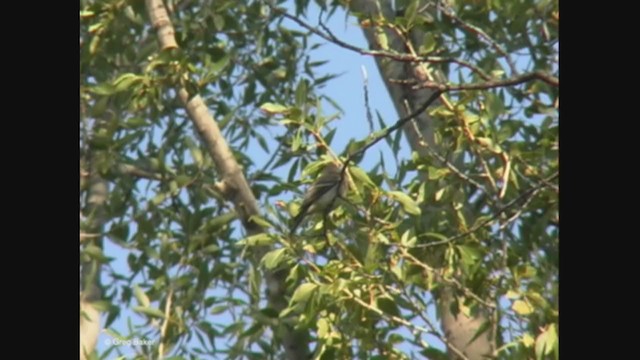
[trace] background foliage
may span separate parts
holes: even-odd
[[[481,87],[446,92],[450,106],[442,102],[428,110],[434,119],[437,148],[427,158],[414,152],[408,157],[400,131],[393,132],[373,147],[350,163],[351,190],[347,199],[329,218],[316,217],[300,235],[291,238],[286,225],[300,200],[299,191],[318,169],[318,160],[331,153],[347,158],[397,120],[373,115],[361,123],[371,129],[371,137],[353,140],[344,150],[331,147],[343,106],[339,94],[329,99],[321,88],[337,76],[321,72],[324,44],[264,1],[165,1],[180,49],[160,51],[143,2],[138,0],[81,0],[80,26],[81,176],[82,233],[95,232],[96,213],[87,205],[90,185],[95,177],[108,180],[109,190],[99,236],[81,242],[81,259],[100,264],[106,332],[115,339],[154,339],[152,344],[131,347],[139,356],[157,358],[159,353],[177,358],[281,358],[276,323],[281,320],[312,334],[311,348],[317,358],[442,358],[446,352],[433,297],[445,283],[456,288],[453,313],[488,311],[495,322],[485,324],[498,334],[495,356],[508,359],[558,357],[558,123],[557,50],[559,14],[557,1],[449,1],[437,12],[422,9],[419,1],[398,1],[393,24],[360,17],[361,25],[391,29],[401,34],[417,27],[426,34],[415,51],[418,56],[431,57],[430,65],[448,75],[438,83],[451,87],[480,83]],[[265,234],[247,239],[234,209],[224,200],[215,184],[221,180],[176,95],[177,83],[202,96],[234,152],[260,205]],[[279,314],[265,305],[261,268],[286,270],[286,283],[290,288],[289,306]],[[323,7],[327,16],[348,3],[298,1],[273,5],[322,32],[317,19],[304,18],[309,5]],[[272,247],[257,265],[247,255],[256,244]],[[113,322],[126,322],[131,310],[145,320],[116,332]],[[123,349],[115,344],[94,357],[111,358]],[[382,147],[394,156],[394,164],[372,155]],[[269,161],[257,163],[253,150],[269,154]],[[114,266],[114,255],[126,257],[126,269]],[[103,241],[121,249],[115,254],[105,253]],[[385,51],[385,37],[381,32],[378,50]],[[408,86],[421,86],[415,79],[403,78]],[[519,82],[526,73],[537,75]]]

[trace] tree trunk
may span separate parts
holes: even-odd
[[[463,354],[470,360],[483,359],[488,355],[492,354],[495,348],[495,340],[491,325],[486,331],[471,342],[477,331],[484,323],[491,320],[491,316],[484,312],[478,312],[474,317],[468,317],[459,312],[455,317],[450,310],[451,306],[456,301],[453,288],[444,286],[443,290],[434,294],[441,316],[441,324],[448,342]],[[416,91],[405,85],[391,82],[391,79],[413,79],[419,82],[444,78],[436,69],[430,68],[425,63],[402,62],[380,57],[376,57],[376,61],[380,72],[397,111],[400,117],[405,117],[425,103],[434,91],[426,89]],[[415,126],[409,122],[403,130],[412,149],[422,156],[428,156],[427,148],[421,144],[422,139],[434,150],[442,153],[435,142],[433,121],[426,111],[415,119]],[[389,0],[355,0],[350,2],[350,10],[362,14],[367,18],[374,19],[380,15],[392,22],[395,17],[395,13]],[[385,29],[389,48],[400,53],[407,53],[408,49],[404,39],[400,38],[396,32]],[[363,31],[371,49],[380,49],[375,32],[375,26],[363,27]],[[423,33],[414,30],[411,34],[411,44],[422,44]],[[451,359],[461,358],[449,347],[449,355]],[[423,1],[418,8],[422,8],[428,1]],[[434,4],[427,9],[436,9]]]
[[[94,350],[100,330],[100,313],[93,303],[101,299],[100,280],[100,264],[98,260],[92,259],[81,259],[81,283],[80,306],[80,359],[85,360]],[[104,222],[104,208],[108,192],[108,187],[106,182],[92,169],[87,202],[84,213],[88,219],[89,225],[86,231],[92,235],[101,233]],[[87,237],[86,240],[86,246],[94,246],[102,248],[102,242],[99,237]]]

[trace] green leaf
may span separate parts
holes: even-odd
[[[261,322],[256,322],[255,324],[245,331],[238,337],[242,338],[247,337],[257,334],[260,331],[264,329],[264,324],[260,323]]]
[[[365,184],[371,188],[375,188],[376,186],[365,171],[358,167],[353,166],[348,168],[348,170],[351,175],[356,183],[356,184],[361,183]]]
[[[273,225],[265,219],[257,215],[254,215],[249,218],[250,222],[251,221],[266,229],[274,227],[273,226]]]
[[[276,238],[265,233],[261,233],[259,234],[253,235],[241,240],[236,243],[237,246],[261,246],[270,245],[276,242]]]
[[[132,73],[127,73],[122,75],[117,79],[113,83],[115,92],[120,92],[128,90],[133,84],[141,82],[144,78],[140,76],[136,75]]]
[[[437,239],[437,241],[441,241],[443,242],[448,240],[448,237],[445,236],[441,234],[437,233],[429,232],[428,232],[421,234],[420,237],[429,237]]]
[[[163,312],[155,308],[145,307],[141,306],[137,306],[133,308],[133,311],[147,315],[152,317],[163,318],[164,318],[164,316]]]
[[[499,154],[503,152],[502,148],[497,144],[490,138],[484,137],[476,137],[476,141],[483,147],[486,148],[492,152],[496,154]]]
[[[457,247],[460,253],[461,259],[465,266],[472,266],[479,262],[482,259],[483,255],[481,250],[474,246],[464,245],[458,245]]]
[[[88,255],[93,259],[97,260],[101,262],[105,262],[109,260],[109,258],[104,255],[103,251],[100,247],[93,245],[89,245],[85,247],[83,252]]]
[[[132,117],[126,120],[125,127],[128,129],[136,129],[148,126],[148,125],[147,121],[143,118],[139,117]]]
[[[212,64],[211,65],[209,69],[210,71],[214,73],[218,73],[228,65],[230,61],[230,58],[228,54],[225,54],[224,56],[217,61]]]
[[[528,264],[524,264],[526,265],[519,265],[516,269],[516,274],[515,274],[517,279],[528,279],[532,278],[536,276],[537,272],[536,268]]]
[[[101,41],[101,36],[98,34],[96,34],[91,40],[89,47],[89,51],[91,55],[94,55],[97,51]]]
[[[95,23],[89,26],[88,29],[89,33],[94,33],[98,31],[104,27],[106,25],[102,22],[97,22],[99,23]]]
[[[218,252],[219,252],[220,248],[218,245],[212,244],[203,248],[202,251],[205,253],[214,254]]]
[[[388,298],[384,297],[380,297],[376,299],[376,306],[386,314],[393,316],[397,316],[397,317],[401,316],[400,309],[399,311],[398,307],[394,301]]]
[[[219,306],[217,306],[211,309],[209,313],[213,315],[219,314],[225,311],[229,310],[229,306],[223,305]]]
[[[401,235],[401,245],[404,247],[412,248],[410,247],[416,246],[415,245],[417,238],[414,236],[410,236],[410,231],[408,230]]]
[[[320,318],[317,322],[317,334],[319,339],[324,339],[328,338],[330,333],[331,327],[329,321],[325,318]]]
[[[500,97],[495,94],[490,92],[485,92],[486,99],[485,103],[488,115],[491,120],[494,120],[505,111],[504,104]]]
[[[449,359],[448,355],[441,350],[431,347],[420,351],[420,353],[428,359],[433,360],[447,360]]]
[[[288,250],[285,248],[281,248],[279,249],[273,250],[264,255],[262,259],[262,263],[267,269],[271,270],[279,266],[283,261],[288,260],[288,257],[286,251]]]
[[[554,351],[558,344],[558,339],[555,324],[551,324],[547,329],[537,337],[536,342],[535,348],[536,358],[539,360],[543,359],[543,356],[547,355]]]
[[[95,94],[100,95],[104,95],[106,96],[111,95],[115,93],[115,87],[110,84],[104,83],[103,83],[90,88],[89,87],[89,91]]]
[[[403,192],[397,191],[392,191],[387,194],[396,199],[402,205],[404,210],[408,213],[412,215],[421,215],[421,210],[418,205],[411,197],[407,195]]]
[[[190,148],[190,152],[195,164],[199,168],[201,168],[203,164],[204,159],[202,151],[197,147],[195,146],[191,146]]]
[[[521,296],[519,292],[512,290],[508,290],[505,296],[508,297],[506,298],[512,300],[516,299],[519,299]]]
[[[418,9],[417,8],[419,4],[419,2],[415,0],[412,0],[406,8],[404,12],[404,17],[406,20],[406,25],[407,29],[411,29],[411,28],[414,24],[414,22],[418,13]],[[430,33],[429,33],[425,35],[430,35]]]
[[[288,113],[289,109],[289,108],[279,104],[271,103],[264,103],[260,108],[262,111],[269,115],[282,114]]]
[[[337,128],[334,128],[328,132],[325,136],[324,138],[326,143],[329,144],[331,144],[334,136],[336,133]]]
[[[291,301],[292,305],[300,304],[302,305],[306,303],[312,295],[314,291],[318,288],[318,285],[311,283],[303,283],[297,288],[292,296]]]
[[[406,340],[402,335],[395,333],[391,333],[393,334],[390,334],[387,340],[390,344],[399,344],[405,341]]]
[[[236,212],[230,212],[215,217],[207,221],[205,228],[207,232],[214,232],[236,219]]]
[[[298,107],[302,107],[306,104],[307,98],[307,91],[308,93],[307,85],[307,81],[303,79],[299,82],[295,92],[295,102]]]
[[[217,31],[222,31],[224,28],[225,22],[224,17],[218,14],[214,14],[212,17],[215,28]]]
[[[134,284],[134,294],[139,304],[143,307],[149,307],[150,305],[150,300],[144,291],[136,284],[135,286]]]
[[[158,193],[151,201],[152,204],[156,206],[159,205],[164,202],[167,197],[167,194],[165,193]]]
[[[447,168],[443,168],[429,167],[428,170],[428,179],[431,180],[437,180],[448,175],[451,171]]]
[[[530,348],[535,342],[534,338],[528,333],[524,333],[521,339],[521,340],[525,347]]]
[[[532,306],[527,302],[523,300],[517,300],[512,304],[512,308],[517,314],[525,316],[531,314],[534,310]]]
[[[95,12],[88,10],[81,10],[80,13],[80,18],[84,19],[87,18],[93,17],[95,14]]]
[[[426,33],[424,37],[423,38],[423,42],[421,46],[419,48],[419,52],[421,55],[428,54],[434,51],[436,47],[437,43],[435,38],[433,34],[431,33]]]
[[[545,308],[549,305],[548,304],[547,300],[541,295],[537,292],[532,290],[528,290],[525,294],[526,299],[530,302],[529,303],[540,308]]]

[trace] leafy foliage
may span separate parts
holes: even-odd
[[[336,114],[327,114],[326,103],[343,104],[322,94],[322,87],[336,76],[320,72],[322,50],[313,45],[311,34],[294,27],[264,1],[166,1],[180,49],[160,52],[143,1],[81,0],[81,162],[86,170],[107,179],[110,185],[104,234],[114,254],[89,241],[80,255],[101,263],[108,332],[113,339],[155,339],[151,343],[134,346],[138,355],[155,357],[160,349],[177,359],[216,356],[253,359],[282,358],[274,325],[281,321],[312,333],[314,359],[363,358],[407,359],[414,357],[444,358],[444,347],[433,298],[445,285],[455,288],[453,313],[492,312],[498,320],[498,358],[558,357],[558,88],[540,79],[513,85],[446,93],[450,102],[428,109],[436,125],[436,148],[427,158],[415,152],[403,159],[399,135],[386,138],[388,150],[401,162],[391,171],[382,161],[368,168],[359,156],[349,167],[350,192],[334,213],[318,217],[303,236],[289,237],[287,225],[297,201],[285,204],[286,193],[301,186],[298,174],[315,173],[319,157],[336,152],[344,159],[372,139],[354,139],[342,154],[332,147]],[[422,1],[399,1],[394,22],[374,25],[406,32],[417,29],[426,33],[416,55],[458,59],[474,67],[454,62],[428,63],[448,75],[447,85],[491,82],[538,70],[557,77],[558,1],[453,1],[439,12],[421,11]],[[201,94],[243,168],[263,212],[258,222],[269,232],[246,238],[237,214],[218,190],[220,178],[205,148],[198,139],[175,93],[177,84]],[[289,290],[288,307],[279,313],[264,305],[262,269],[283,269]],[[259,264],[252,264],[247,254],[263,244],[273,246]],[[300,17],[311,4],[297,0],[291,12]],[[128,320],[127,333],[121,335],[112,324]],[[330,13],[343,5],[318,2]],[[87,183],[81,182],[81,201],[87,202]],[[123,350],[114,343],[101,357]],[[380,129],[396,120],[379,118]],[[83,212],[87,224],[95,214]]]

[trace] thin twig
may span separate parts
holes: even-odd
[[[398,119],[394,125],[386,129],[382,134],[378,136],[361,148],[353,153],[349,155],[345,161],[345,167],[354,157],[359,155],[364,152],[375,144],[395,131],[399,129],[406,123],[421,114],[439,97],[442,92],[438,90],[436,90],[417,110],[410,114],[402,118]]]
[[[461,290],[468,296],[474,299],[479,303],[489,308],[493,309],[497,308],[495,304],[489,303],[477,295],[472,291],[461,284],[460,282],[453,278],[442,277],[443,280],[448,283],[454,285]],[[403,257],[409,260],[416,265],[431,273],[436,273],[436,270],[428,265],[422,262],[415,257],[409,253],[405,247],[399,247],[400,250]]]
[[[100,237],[102,235],[98,234],[86,233],[81,232],[80,235],[80,243],[88,239]]]
[[[153,180],[161,181],[165,179],[163,174],[129,164],[123,164],[118,164],[116,170],[122,175],[133,176],[146,179]]]
[[[399,317],[394,315],[389,315],[385,313],[381,310],[368,304],[361,299],[356,296],[350,291],[347,289],[342,289],[350,298],[360,305],[384,318],[389,321],[397,323],[405,326],[413,330],[433,335],[433,331],[425,328],[418,325],[415,325],[405,319]],[[447,345],[462,359],[469,360],[462,352],[453,346],[444,338],[440,339]]]
[[[170,319],[170,312],[172,303],[173,289],[170,289],[167,298],[166,305],[165,303],[164,319],[161,330],[161,334],[160,342],[158,350],[158,359],[162,359],[164,356],[166,336]]]
[[[374,128],[372,116],[370,107],[369,103],[368,82],[368,75],[366,69],[363,64],[361,68],[363,76],[363,86],[364,98],[367,120],[370,128],[370,132],[373,133],[374,132]]]
[[[421,145],[428,151],[430,155],[434,157],[443,164],[451,171],[462,180],[467,182],[473,185],[484,193],[489,195],[487,191],[484,186],[469,177],[463,173],[454,165],[444,157],[434,150],[428,144],[424,139],[421,132],[419,130],[416,122],[412,120],[412,125],[413,125],[417,134]]]
[[[452,9],[444,6],[439,1],[438,6],[444,15],[448,17],[461,25],[465,29],[470,32],[476,34],[478,37],[483,39],[500,54],[505,58],[513,74],[518,74],[517,69],[511,57],[506,50],[502,48],[499,44],[481,29],[464,21],[457,16]]]
[[[447,63],[455,63],[461,66],[468,68],[473,72],[478,74],[482,78],[489,81],[491,77],[478,67],[464,60],[451,57],[425,56],[418,56],[411,54],[407,54],[378,50],[369,50],[361,48],[345,42],[341,40],[337,37],[320,22],[320,26],[324,28],[326,33],[321,31],[298,18],[287,13],[284,10],[272,7],[273,10],[281,14],[286,18],[291,20],[312,33],[338,46],[363,55],[388,58],[398,61],[405,62]]]
[[[419,84],[413,87],[414,90],[425,88],[441,90],[443,92],[467,90],[485,90],[493,88],[503,87],[516,85],[533,80],[540,80],[555,87],[559,87],[559,79],[544,72],[540,71],[536,71],[524,74],[503,80],[497,80],[475,83],[465,84],[449,85],[430,81]]]
[[[506,194],[506,193],[508,186],[508,182],[510,174],[511,164],[510,158],[506,152],[502,152],[501,155],[504,165],[504,169],[502,179],[502,187],[499,194],[499,199],[503,199]]]

